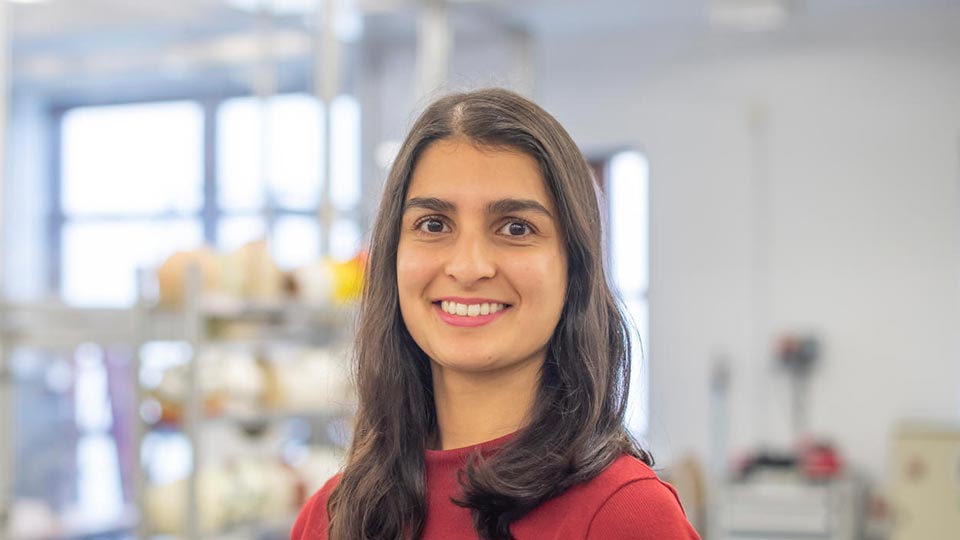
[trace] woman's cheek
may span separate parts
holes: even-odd
[[[436,255],[427,250],[418,250],[414,248],[406,247],[402,247],[398,250],[397,267],[398,279],[400,288],[420,287],[425,286],[432,278],[436,270],[437,264]]]
[[[562,275],[564,263],[563,259],[551,253],[552,254],[542,254],[528,260],[524,263],[522,272],[526,278],[541,281],[545,284],[555,281],[555,276]]]

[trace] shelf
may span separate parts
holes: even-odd
[[[286,519],[253,524],[236,525],[228,528],[215,534],[204,536],[202,540],[284,540],[289,538],[290,531],[296,518],[296,515],[292,515]]]
[[[355,414],[355,408],[346,408],[342,410],[312,411],[267,411],[260,413],[230,413],[206,418],[209,422],[219,420],[242,423],[245,422],[262,422],[269,423],[291,419],[308,419],[334,421]]]
[[[325,422],[332,422],[351,417],[356,412],[354,407],[338,410],[312,411],[267,411],[255,413],[229,413],[203,416],[201,421],[205,423],[219,422],[224,423],[235,423],[239,425],[270,424],[293,419],[300,419],[315,420]],[[154,424],[148,424],[148,430],[156,432],[180,432],[185,430],[183,422],[159,422]]]
[[[329,341],[331,336],[317,331],[322,329],[347,328],[353,325],[357,313],[355,306],[316,306],[293,301],[264,302],[217,299],[203,302],[196,310],[173,310],[159,307],[97,308],[72,306],[58,302],[24,303],[7,303],[0,305],[0,333],[13,345],[55,348],[68,348],[84,343],[107,345],[149,341],[189,341],[191,337],[190,323],[222,325],[221,330],[230,328],[230,324],[250,323],[250,328],[259,328],[259,333],[245,332],[235,325],[234,336],[227,335],[222,339],[213,334],[207,341],[218,344],[243,346],[297,344],[315,344]],[[200,328],[200,333],[208,335],[210,328]]]
[[[199,339],[205,343],[226,346],[265,346],[326,343],[343,334],[354,325],[357,312],[355,306],[316,306],[293,301],[262,302],[218,299],[205,301],[193,309],[176,310],[160,307],[148,308],[150,340],[165,341],[179,341]]]
[[[134,308],[84,308],[53,302],[23,304],[7,303],[0,305],[2,316],[0,331],[12,345],[57,348],[73,347],[83,343],[96,343],[104,345],[131,343],[131,336],[138,336],[141,323]]]
[[[72,518],[63,517],[49,530],[30,535],[9,535],[9,540],[87,540],[109,538],[115,538],[123,536],[134,536],[139,520],[140,514],[134,506],[128,506],[123,509],[118,517],[114,520],[97,522],[83,519],[80,515]]]
[[[315,305],[293,300],[283,300],[265,301],[213,297],[202,300],[195,307],[196,314],[201,317],[217,319],[265,321],[275,320],[277,321],[306,316],[314,319],[333,320],[352,317],[356,312],[356,307],[352,304],[343,304]],[[190,312],[190,308],[180,309],[173,309],[161,306],[153,306],[148,309],[153,315],[182,316]]]

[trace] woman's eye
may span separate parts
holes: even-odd
[[[441,220],[433,218],[429,218],[420,222],[417,227],[420,230],[424,232],[434,233],[438,233],[443,232],[444,226],[443,222]]]
[[[513,221],[506,224],[501,230],[505,234],[508,236],[517,237],[525,236],[531,232],[530,226],[523,222]]]

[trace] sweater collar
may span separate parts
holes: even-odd
[[[473,445],[459,448],[444,450],[437,450],[425,449],[425,461],[428,466],[459,466],[463,464],[470,455],[478,450],[485,458],[493,453],[517,435],[518,431],[516,431],[497,438]]]

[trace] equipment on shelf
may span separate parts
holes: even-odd
[[[780,338],[777,344],[777,359],[781,366],[785,368],[791,379],[792,401],[792,424],[794,440],[799,441],[806,434],[808,427],[807,413],[809,394],[809,383],[810,377],[819,355],[820,346],[819,342],[814,336],[804,335],[785,335]]]
[[[156,272],[160,307],[170,309],[182,309],[187,303],[189,272],[195,268],[200,275],[199,293],[206,298],[274,303],[290,300],[313,306],[343,305],[359,299],[367,253],[362,251],[347,261],[325,258],[289,271],[282,271],[272,258],[266,240],[249,242],[231,253],[221,254],[206,246],[193,250],[174,253],[158,267]]]

